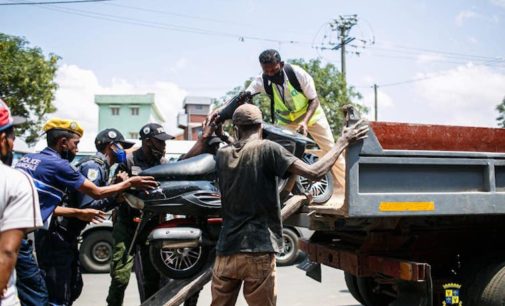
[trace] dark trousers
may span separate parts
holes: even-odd
[[[36,248],[38,256],[39,266],[45,277],[49,298],[50,305],[61,305],[70,306],[80,295],[83,285],[78,258],[77,241],[76,237],[66,238],[66,239],[57,232],[53,231],[40,230],[36,232]]]
[[[48,305],[48,294],[45,281],[33,255],[33,248],[31,242],[25,239],[23,239],[21,243],[16,265],[17,282],[16,283],[19,298],[23,306],[43,306]]]
[[[123,304],[124,294],[129,282],[132,269],[134,265],[134,256],[130,255],[128,251],[132,242],[137,224],[133,222],[133,218],[125,205],[118,207],[117,217],[114,223],[112,235],[114,240],[113,253],[110,272],[111,278],[111,282],[108,295],[106,300],[108,306],[119,306]],[[139,291],[142,301],[149,298],[152,295],[157,292],[159,288],[160,276],[151,263],[149,256],[148,247],[142,246],[137,254],[141,254],[141,264],[142,275],[139,275]],[[139,241],[145,241],[146,237],[141,236]]]

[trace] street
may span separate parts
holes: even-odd
[[[343,272],[326,266],[322,266],[322,283],[319,283],[305,276],[305,273],[294,265],[286,267],[278,267],[278,305],[288,305],[292,306],[303,305],[311,305],[356,306],[360,305],[349,293],[345,284]],[[81,296],[74,305],[79,306],[100,305],[104,305],[110,280],[109,274],[84,274],[84,287]],[[139,300],[135,276],[133,274],[125,295],[124,306],[139,305]],[[210,305],[211,300],[210,287],[210,282],[204,288],[200,295],[199,301],[198,305]],[[241,306],[248,305],[240,294],[236,305]]]

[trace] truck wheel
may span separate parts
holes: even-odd
[[[282,235],[283,240],[284,244],[283,248],[280,252],[276,254],[276,261],[277,265],[281,266],[285,266],[294,264],[298,258],[300,251],[298,245],[298,236],[295,231],[289,228],[283,228]]]
[[[487,267],[479,269],[474,269],[472,270],[477,271],[474,276],[466,275],[468,277],[473,280],[461,286],[463,295],[461,300],[465,305],[474,306],[487,306],[504,305],[505,297],[505,262],[489,264]]]
[[[158,244],[154,243],[149,246],[150,259],[152,264],[159,273],[166,277],[174,279],[181,279],[191,277],[199,273],[209,258],[209,247],[203,246],[192,248],[162,249]]]
[[[344,279],[348,289],[351,294],[359,303],[364,304],[363,298],[361,297],[357,284],[357,277],[348,272],[344,272]]]
[[[395,299],[379,291],[380,286],[373,278],[369,277],[357,277],[357,284],[361,298],[362,297],[363,302],[362,303],[367,306],[388,306]]]
[[[320,204],[327,202],[333,194],[334,188],[333,176],[331,172],[326,173],[324,177],[321,180],[312,182],[306,178],[299,175],[297,179],[296,190],[297,193],[308,193],[313,196],[312,201],[313,203]],[[318,158],[315,154],[304,154],[302,159],[305,163],[310,164],[317,162]]]
[[[83,237],[83,240],[79,249],[79,254],[81,265],[87,272],[98,273],[106,273],[110,271],[110,261],[112,257],[113,241],[112,232],[108,230],[96,230]]]

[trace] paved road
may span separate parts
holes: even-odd
[[[323,306],[359,306],[360,304],[351,296],[346,287],[342,271],[323,266],[322,271],[322,276],[323,282],[319,283],[305,276],[305,273],[294,266],[287,267],[278,267],[278,305],[302,306],[312,305]],[[109,274],[85,274],[83,292],[81,296],[74,305],[79,306],[100,305],[104,305],[110,279]],[[126,293],[124,306],[128,306],[139,305],[139,301],[135,277],[133,275]],[[206,284],[200,296],[198,305],[210,305],[210,284]],[[236,305],[241,306],[246,306],[247,304],[241,295]]]

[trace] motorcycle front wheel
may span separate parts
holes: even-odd
[[[191,277],[197,275],[202,269],[209,258],[209,247],[201,246],[194,248],[183,248],[171,249],[163,248],[156,244],[151,244],[149,247],[150,259],[156,270],[161,274],[166,277],[174,279],[181,279]]]

